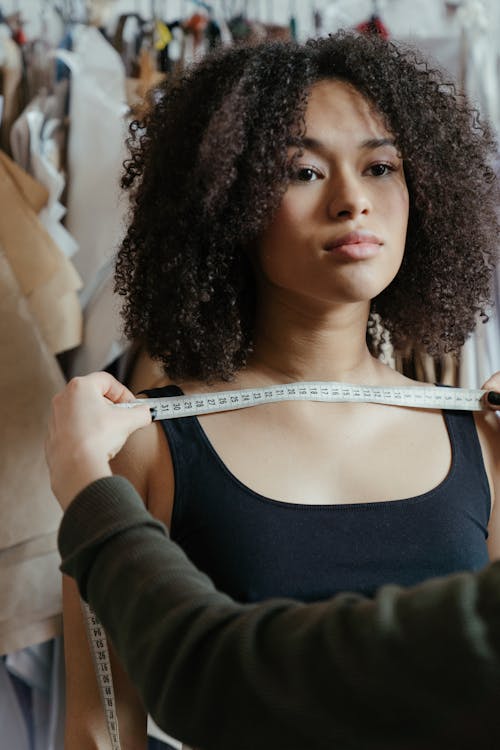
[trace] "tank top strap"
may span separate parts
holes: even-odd
[[[482,451],[473,414],[472,412],[459,410],[442,410],[447,423],[449,432],[451,433],[452,441],[457,450],[464,451],[477,463],[478,468],[483,469],[484,465],[482,457]]]
[[[491,512],[491,496],[488,478],[473,413],[468,411],[452,410],[443,410],[444,417],[447,425],[454,457],[454,464],[457,469],[455,477],[457,486],[457,495],[461,497],[468,497],[465,488],[473,482],[476,489],[470,496],[475,502],[475,512],[481,514],[486,526]]]
[[[186,498],[190,493],[190,479],[204,469],[204,462],[211,457],[207,455],[207,445],[200,437],[200,429],[195,416],[185,416],[179,418],[160,420],[159,424],[165,436],[171,454],[174,476],[174,500],[170,531],[173,535],[177,528],[182,525],[183,517],[186,506]],[[179,386],[172,384],[167,386],[140,391],[150,398],[158,398],[184,396],[183,391]]]
[[[176,396],[180,396],[184,395],[182,389],[176,385],[172,384],[166,386],[149,389],[145,389],[139,392],[142,394],[146,394],[150,398],[156,398]]]

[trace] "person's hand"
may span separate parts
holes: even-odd
[[[138,406],[131,408],[118,408],[115,404],[134,400],[134,395],[107,372],[98,372],[71,380],[63,390],[54,397],[45,448],[52,489],[61,507],[65,510],[73,498],[86,486],[96,479],[111,475],[109,460],[117,454],[131,433],[152,422],[148,406]]]
[[[484,399],[485,405],[487,405],[490,409],[498,411],[500,410],[500,372],[498,372],[493,375],[483,384],[482,389],[488,391]]]

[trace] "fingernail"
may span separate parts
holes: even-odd
[[[487,399],[489,403],[496,406],[500,405],[500,393],[493,391],[489,391],[487,395]]]

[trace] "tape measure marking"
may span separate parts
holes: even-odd
[[[81,604],[84,615],[86,628],[101,697],[101,701],[105,715],[108,732],[112,750],[120,750],[119,727],[114,692],[111,666],[105,631],[97,618],[86,602],[82,601]]]
[[[264,388],[254,388],[188,395],[142,399],[116,405],[129,408],[139,405],[146,405],[150,407],[154,420],[170,419],[246,408],[266,403],[301,400],[336,403],[375,403],[416,408],[441,408],[459,410],[481,411],[484,407],[481,400],[486,391],[475,389],[450,388],[441,386],[378,387],[331,382],[299,382],[287,384],[275,385]]]
[[[432,409],[439,408],[458,410],[479,411],[483,410],[482,398],[487,391],[476,389],[451,388],[436,386],[383,387],[319,381],[315,382],[299,382],[269,386],[264,388],[254,388],[179,396],[142,399],[116,405],[120,407],[131,408],[137,406],[149,406],[155,421],[227,411],[283,401],[304,400],[335,403],[375,403],[408,407]],[[119,729],[113,687],[111,668],[105,633],[97,618],[86,603],[82,602],[90,644],[107,724],[112,750],[120,750]]]

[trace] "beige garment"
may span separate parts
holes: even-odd
[[[57,50],[57,57],[71,69],[70,126],[68,142],[68,185],[66,227],[78,244],[79,250],[74,257],[75,266],[83,280],[84,288],[81,298],[84,309],[100,281],[100,273],[114,256],[123,236],[128,208],[127,197],[120,188],[122,165],[127,156],[125,141],[127,135],[125,79],[124,67],[120,57],[98,30],[92,27],[76,26],[73,33],[73,51]]]
[[[49,351],[39,332],[35,321],[5,252],[0,251],[0,409],[0,502],[2,522],[0,526],[0,653],[8,653],[48,639],[60,633],[61,598],[56,535],[61,513],[51,492],[44,454],[44,442],[51,398],[65,383],[55,359]]]
[[[101,270],[102,281],[96,288],[90,299],[87,303],[83,314],[84,320],[84,332],[81,345],[71,354],[65,371],[69,377],[84,375],[96,370],[102,370],[124,353],[128,343],[122,333],[122,323],[120,315],[121,298],[113,293],[114,281],[114,264],[109,263],[107,267]]]
[[[22,292],[26,297],[39,329],[51,353],[55,354],[78,346],[82,336],[82,317],[77,291],[81,286],[81,281],[71,262],[67,259],[42,225],[37,216],[48,200],[48,191],[4,154],[0,151],[0,204],[2,208],[0,215],[0,241]]]

